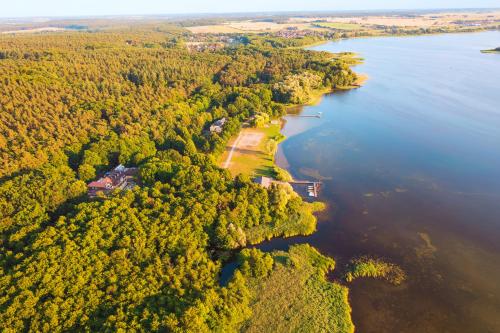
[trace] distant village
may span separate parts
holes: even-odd
[[[201,52],[204,51],[216,51],[225,47],[239,45],[237,44],[245,43],[245,37],[225,34],[196,34],[188,37],[185,43],[186,47],[191,51]],[[308,36],[321,36],[322,34],[308,29],[300,30],[296,27],[287,27],[287,28],[274,32],[267,32],[270,36],[279,37],[287,39],[302,38]]]
[[[318,35],[318,33],[311,30],[300,30],[296,27],[286,27],[288,28],[279,31],[273,34],[277,37],[280,37],[288,39],[300,38],[308,36],[314,36]]]

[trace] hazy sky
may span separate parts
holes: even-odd
[[[0,17],[52,16],[112,15],[138,14],[205,13],[273,11],[333,10],[397,9],[461,8],[500,7],[500,0],[441,0],[437,1],[427,0],[294,0],[0,0]]]

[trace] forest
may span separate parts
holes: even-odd
[[[272,237],[311,233],[315,228],[314,207],[281,186],[262,188],[243,175],[232,178],[228,171],[218,167],[215,162],[230,137],[239,131],[242,122],[257,114],[279,117],[285,113],[288,105],[305,101],[312,90],[352,84],[357,77],[345,62],[326,53],[287,47],[290,43],[268,43],[247,38],[246,42],[214,51],[191,52],[183,45],[188,32],[180,28],[149,28],[93,32],[71,32],[29,35],[0,35],[0,330],[6,332],[119,331],[220,332],[240,331],[252,315],[250,278],[242,267],[225,287],[219,284],[221,269],[229,252]],[[86,184],[118,165],[139,167],[140,185],[129,191],[118,191],[105,198],[88,198]],[[206,133],[210,123],[223,117],[229,120],[221,133]],[[253,251],[248,258],[258,258],[263,255]]]

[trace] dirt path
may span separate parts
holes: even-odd
[[[242,132],[240,132],[238,136],[234,142],[229,153],[227,158],[223,165],[223,168],[226,169],[228,168],[235,150],[242,136]]]
[[[246,154],[254,153],[258,153],[258,148],[265,134],[258,132],[254,130],[243,129],[239,134],[232,145],[228,155],[222,167],[227,169],[230,165],[232,159],[236,149],[240,149],[248,151]]]

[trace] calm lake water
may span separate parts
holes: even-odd
[[[319,105],[303,108],[301,115],[314,115],[322,111],[322,118],[305,118],[288,116],[283,132],[288,138],[281,146],[279,163],[288,168],[297,179],[322,179],[323,185],[320,200],[327,202],[330,208],[319,216],[318,231],[312,236],[287,239],[276,239],[259,247],[265,250],[284,248],[290,244],[307,242],[335,258],[340,268],[353,256],[369,254],[384,257],[401,265],[410,276],[404,285],[395,287],[381,280],[360,279],[349,286],[354,321],[358,332],[500,332],[500,54],[481,54],[480,50],[500,46],[500,31],[493,32],[406,37],[356,39],[326,44],[313,49],[335,52],[350,51],[359,53],[366,61],[354,70],[367,74],[370,78],[362,88],[325,96]]]

